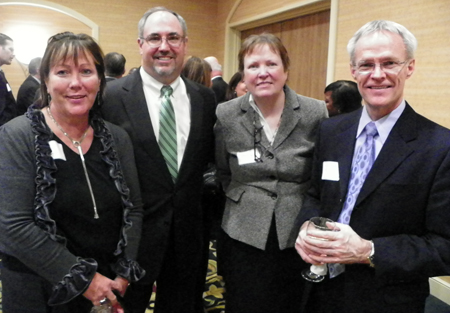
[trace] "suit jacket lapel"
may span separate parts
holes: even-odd
[[[257,118],[255,119],[255,114],[257,114],[254,110],[250,105],[249,100],[249,93],[248,93],[241,98],[240,99],[240,107],[242,114],[241,119],[241,123],[251,136],[253,136],[255,127],[254,124],[255,120],[256,120],[258,126],[260,126],[259,119]],[[261,138],[265,138],[264,134]]]
[[[156,151],[161,158],[162,158],[153,128],[151,119],[148,110],[146,100],[143,89],[143,85],[139,71],[136,71],[131,78],[126,81],[123,86],[124,92],[121,100],[126,110],[136,135],[139,139],[140,142],[145,143],[143,147],[150,156],[154,156]]]
[[[297,97],[294,91],[293,91],[288,87],[286,85],[284,89],[286,98],[285,101],[285,106],[282,115],[279,128],[274,141],[272,145],[273,149],[275,149],[282,144],[293,130],[298,123],[300,118],[301,110],[299,102]]]
[[[394,126],[389,135],[371,169],[361,190],[355,205],[356,206],[375,190],[375,188],[381,184],[404,160],[408,156],[415,151],[408,142],[417,139],[417,131],[415,124],[416,114],[412,108],[407,104],[404,111]]]
[[[345,199],[347,193],[349,180],[350,180],[351,171],[354,149],[356,141],[356,134],[358,126],[358,122],[360,118],[361,114],[361,110],[351,113],[350,119],[343,120],[339,127],[339,131],[334,139],[335,144],[335,155],[339,166],[340,194],[340,199]]]

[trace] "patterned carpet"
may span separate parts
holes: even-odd
[[[204,294],[204,302],[205,312],[212,313],[225,313],[225,303],[223,295],[225,291],[224,284],[222,277],[217,274],[217,258],[216,245],[215,241],[210,242],[210,254]],[[154,301],[155,293],[153,293],[151,300],[149,304],[149,307],[146,311],[146,313],[153,313]],[[0,282],[0,313],[2,313],[2,290],[1,279]],[[1,267],[0,269],[0,276],[1,274]]]

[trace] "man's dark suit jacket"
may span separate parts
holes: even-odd
[[[16,101],[12,92],[12,90],[8,90],[8,81],[7,81],[3,71],[0,70],[0,126],[17,116],[17,108]]]
[[[200,205],[204,172],[208,163],[213,160],[214,148],[213,128],[215,121],[215,99],[212,90],[184,78],[191,105],[191,126],[189,136],[176,183],[174,184],[168,170],[154,133],[142,85],[140,70],[121,79],[109,82],[106,91],[105,103],[102,108],[104,119],[123,127],[129,134],[132,139],[144,206],[144,219],[138,261],[147,272],[146,276],[141,283],[153,283],[159,274],[166,250],[172,248],[177,260],[169,260],[177,265],[172,271],[182,276],[175,278],[185,284],[184,294],[192,293],[199,275],[204,275],[206,270],[202,255],[203,214]]]
[[[394,126],[367,177],[358,197],[351,217],[350,226],[364,239],[373,240],[375,248],[375,269],[363,264],[346,265],[346,272],[334,279],[343,283],[334,286],[334,290],[340,290],[346,298],[344,312],[411,312],[406,307],[422,310],[429,291],[428,277],[450,275],[450,131],[419,115],[407,104],[404,111]],[[312,186],[308,193],[300,215],[300,223],[313,216],[322,216],[337,220],[343,206],[347,191],[358,124],[362,109],[355,112],[335,117],[324,121],[321,127],[315,151]],[[339,181],[321,180],[323,161],[333,161],[339,164]],[[314,288],[326,288],[327,281],[314,285]]]
[[[17,99],[17,111],[18,115],[21,115],[25,113],[30,105],[33,104],[36,93],[36,90],[38,90],[40,86],[40,83],[34,78],[30,75],[29,75],[20,87],[18,92]]]
[[[224,79],[220,76],[213,79],[212,80],[212,88],[216,96],[217,103],[220,103],[226,101],[226,93],[228,86],[228,84],[223,80]]]

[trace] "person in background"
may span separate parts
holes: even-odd
[[[204,237],[204,213],[201,206],[203,178],[208,163],[214,160],[214,143],[213,130],[216,104],[214,94],[211,89],[180,77],[188,43],[187,27],[183,18],[178,14],[163,7],[155,7],[145,12],[138,25],[138,43],[142,59],[142,66],[139,70],[121,79],[108,83],[102,112],[105,119],[123,127],[129,134],[133,142],[144,205],[143,229],[138,261],[147,271],[147,276],[136,284],[131,284],[124,300],[131,305],[130,312],[144,313],[148,305],[154,281],[157,285],[155,313],[180,312],[203,312],[203,292],[206,272],[203,252],[209,240]]]
[[[245,40],[239,53],[239,70],[243,73],[248,94],[219,105],[217,109],[217,122],[215,126],[216,146],[216,164],[218,176],[227,196],[222,224],[223,234],[218,240],[219,270],[223,274],[226,287],[226,313],[256,312],[260,313],[299,312],[304,281],[300,273],[305,264],[297,255],[294,245],[299,229],[293,224],[303,205],[303,193],[309,188],[315,135],[321,121],[328,116],[324,102],[297,94],[286,85],[290,63],[288,53],[279,38],[271,34],[265,33],[259,35],[252,35]]]
[[[97,111],[102,102],[102,95],[105,85],[103,54],[96,42],[89,35],[64,32],[50,38],[40,67],[42,102],[31,106],[25,114],[5,124],[0,130],[2,141],[0,149],[0,207],[0,248],[3,264],[2,273],[3,313],[58,312],[89,313],[93,305],[99,305],[109,300],[118,312],[124,312],[118,303],[117,296],[125,294],[128,284],[142,278],[145,273],[135,261],[141,232],[142,204],[131,142],[126,132],[117,126],[102,120]]]
[[[12,61],[15,57],[14,52],[14,44],[12,38],[0,32],[0,126],[17,116],[17,107],[15,99],[11,88],[2,69],[2,65],[11,65]]]
[[[125,73],[125,69],[126,59],[123,55],[116,52],[111,52],[107,54],[106,54],[104,59],[105,65],[105,69],[106,81],[108,82],[122,77]]]
[[[346,80],[339,80],[329,84],[324,91],[325,98],[325,102],[327,106],[328,113],[330,117],[340,114],[347,113],[354,111],[362,107],[362,98],[359,92],[357,84],[355,82]]]
[[[140,68],[137,67],[134,67],[130,68],[130,69],[128,73],[128,75],[132,74],[132,73]]]
[[[306,262],[316,264],[329,264],[330,276],[323,281],[313,285],[306,312],[389,313],[424,313],[426,299],[429,294],[429,277],[450,275],[450,131],[416,113],[404,98],[405,83],[415,71],[414,53],[418,43],[413,34],[403,26],[392,21],[376,20],[363,25],[350,40],[347,47],[350,57],[350,70],[364,101],[364,106],[356,111],[340,115],[325,121],[321,124],[316,145],[311,188],[308,192],[298,221],[299,225],[313,216],[322,216],[337,221],[335,232],[314,232],[308,237],[305,232],[306,222],[302,225],[296,244],[297,251]]]
[[[212,69],[211,77],[212,83],[212,88],[216,96],[217,103],[220,103],[226,101],[226,91],[228,87],[228,84],[223,80],[222,75],[222,67],[215,56],[211,56],[204,59],[204,60],[209,63]]]
[[[220,221],[223,213],[224,195],[221,187],[217,179],[215,164],[212,162],[208,164],[208,168],[204,175],[204,182],[202,198],[202,204],[204,216],[204,237],[210,239],[209,244],[204,246],[204,251],[205,273],[205,277],[216,274],[216,272],[210,272],[208,265],[210,261],[213,264],[217,264],[217,235],[220,228]],[[209,63],[203,59],[193,56],[185,62],[181,75],[191,80],[211,88],[211,67]],[[223,283],[220,276],[215,275],[214,283]],[[206,280],[205,290],[208,290],[213,282]],[[210,303],[204,300],[206,310]],[[202,283],[205,279],[200,277]]]
[[[181,74],[185,77],[189,79],[205,86],[209,88],[211,87],[211,67],[209,63],[202,59],[194,56],[191,56],[185,63],[183,67]]]
[[[243,79],[243,74],[240,72],[236,72],[230,79],[226,93],[226,101],[228,101],[237,97],[239,97],[247,93],[247,88]]]
[[[40,77],[39,70],[42,58],[38,57],[31,60],[28,66],[29,75],[22,84],[19,89],[17,97],[17,112],[19,116],[25,113],[30,105],[34,102],[34,100],[36,93],[39,89],[40,85]]]

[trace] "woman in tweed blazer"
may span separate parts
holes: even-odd
[[[321,120],[328,116],[324,102],[298,95],[286,85],[289,66],[289,59],[286,49],[276,36],[267,33],[252,36],[246,39],[239,54],[239,70],[244,73],[244,80],[249,91],[246,95],[219,105],[217,111],[217,122],[215,127],[216,143],[216,158],[218,174],[226,193],[227,199],[222,224],[224,232],[218,246],[219,266],[226,282],[226,313],[298,312],[304,283],[300,273],[304,265],[293,247],[299,230],[293,224],[302,206],[303,194],[309,187],[313,151],[316,131]]]

